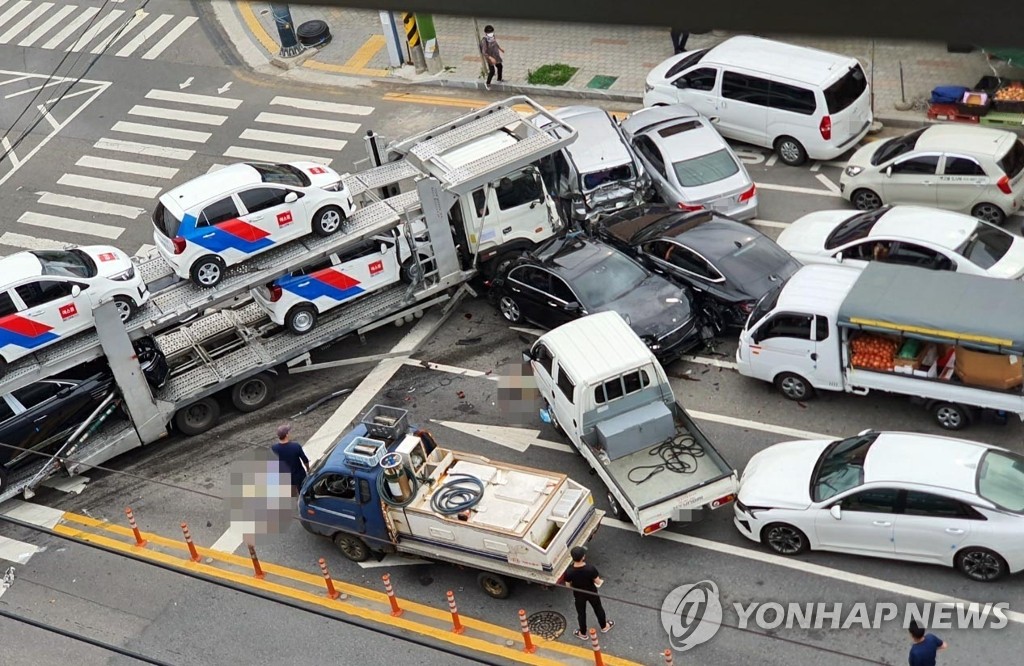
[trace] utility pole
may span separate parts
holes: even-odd
[[[416,18],[424,53],[427,70],[432,74],[438,74],[443,68],[437,37],[432,15],[416,13]]]
[[[414,65],[417,73],[421,73],[427,70],[423,48],[415,14],[408,12],[403,12],[402,17],[405,30],[410,59],[410,63]]]
[[[298,40],[295,30],[294,22],[290,13],[290,9],[287,4],[271,2],[271,8],[274,20],[279,34],[281,45],[281,49],[278,55],[283,58],[288,58],[300,55],[306,49]]]

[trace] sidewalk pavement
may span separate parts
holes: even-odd
[[[488,23],[495,25],[497,40],[505,50],[505,85],[491,84],[492,91],[640,103],[648,71],[673,53],[668,29],[504,20],[481,17],[476,21],[480,29]],[[434,15],[438,46],[444,69],[436,75],[416,74],[412,65],[390,70],[378,11],[294,5],[290,8],[296,26],[313,19],[326,20],[334,36],[332,43],[285,62],[276,57],[278,35],[267,2],[237,2],[232,5],[245,31],[226,30],[236,47],[257,45],[265,58],[281,67],[416,84],[483,89],[482,68],[473,18]],[[875,116],[885,124],[896,126],[916,126],[926,123],[926,102],[933,88],[940,85],[973,86],[983,75],[998,74],[1024,78],[1022,72],[988,60],[981,51],[967,54],[948,53],[945,44],[907,41],[806,37],[786,35],[763,36],[858,57],[873,82]],[[558,87],[529,85],[528,73],[546,64],[564,64],[579,68],[565,85]],[[711,46],[732,35],[716,31],[691,35],[686,47],[691,50]],[[908,111],[896,108],[903,100],[913,105]]]

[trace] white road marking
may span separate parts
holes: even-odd
[[[410,366],[430,369],[453,374],[477,378],[482,377],[496,381],[498,378],[485,372],[457,367],[443,364],[422,361],[414,359],[408,359],[403,362]]]
[[[58,184],[105,192],[145,198],[155,198],[161,191],[160,187],[141,185],[124,181],[71,174],[65,174],[58,180]]]
[[[175,102],[235,110],[241,105],[243,100],[231,98],[217,97],[199,94],[153,89],[146,94],[145,98],[162,101]]]
[[[847,583],[935,603],[945,603],[968,606],[980,610],[981,605],[975,602],[919,588],[898,584],[891,581],[831,568],[794,558],[784,557],[751,548],[747,548],[663,530],[655,533],[654,537],[723,554],[772,565]],[[606,517],[601,520],[603,525],[636,533],[636,527],[629,523]],[[1016,611],[1004,610],[1007,619],[1019,624],[1024,624],[1024,613]]]
[[[754,219],[750,221],[750,224],[757,226],[762,226],[768,228],[785,228],[791,225],[788,223],[758,219]]]
[[[430,422],[509,448],[521,453],[527,451],[531,445],[568,453],[572,453],[573,449],[568,445],[540,439],[540,430],[495,425],[467,423],[451,421],[437,421],[431,420]]]
[[[695,419],[714,422],[737,427],[771,433],[799,439],[822,440],[842,439],[840,436],[819,433],[786,427],[734,417],[695,410],[686,410]]]
[[[67,79],[60,78],[50,81],[38,86],[18,91],[18,92],[5,95],[5,99],[10,99],[21,95],[33,93],[48,87],[59,85],[65,83]]]
[[[7,85],[17,82],[32,78],[32,75],[23,75],[21,76],[16,76],[16,77],[0,81],[0,86]]]
[[[152,254],[155,249],[156,251],[156,246],[151,244],[142,244],[139,248],[133,255],[135,257],[144,257],[148,258]]]
[[[41,48],[51,50],[55,48],[73,34],[96,14],[101,10],[97,7],[88,7],[78,16],[68,23],[52,38],[41,46]]]
[[[136,105],[127,112],[132,115],[171,120],[216,126],[220,126],[227,120],[228,116],[188,111],[140,105]]]
[[[213,544],[210,548],[217,551],[233,553],[244,543],[243,534],[243,523],[232,521],[228,528]]]
[[[681,360],[693,363],[708,365],[715,367],[731,369],[736,370],[738,365],[734,362],[702,356],[692,355],[684,355]]]
[[[816,179],[827,187],[833,194],[841,196],[841,191],[839,187],[830,179],[825,175],[820,173],[816,175]]]
[[[4,25],[24,8],[32,3],[28,0],[19,0],[0,15],[0,26]],[[1,6],[4,3],[0,3]]]
[[[163,14],[157,18],[144,29],[121,48],[115,55],[118,57],[126,57],[131,55],[148,39],[155,34],[169,21],[173,18],[173,15],[167,14]]]
[[[139,155],[184,161],[190,160],[196,152],[189,149],[172,148],[161,146],[117,139],[101,138],[94,144],[94,148],[122,152]]]
[[[36,192],[40,195],[39,204],[55,206],[87,211],[107,215],[114,215],[130,219],[137,219],[139,215],[147,212],[143,208],[111,203],[104,201],[47,192]]]
[[[38,5],[18,22],[0,36],[0,44],[6,44],[26,28],[38,18],[52,7],[54,3],[48,2],[43,2]]]
[[[21,250],[62,250],[71,244],[38,237],[25,235],[12,232],[4,232],[0,237],[0,245],[18,248]]]
[[[79,495],[86,488],[91,478],[77,475],[76,476],[66,477],[56,476],[41,482],[40,485],[54,489],[66,493]]]
[[[299,146],[339,151],[347,144],[346,140],[329,139],[313,136],[268,131],[252,129],[245,129],[238,138],[245,140],[259,141],[294,146]]]
[[[69,5],[60,8],[55,14],[51,16],[43,23],[26,36],[18,45],[24,47],[31,46],[55,26],[63,21],[66,17],[78,8],[74,5]]]
[[[125,13],[124,10],[111,10],[98,21],[94,22],[76,41],[76,42],[67,48],[66,51],[73,52],[79,52],[98,35],[119,17]]]
[[[205,143],[211,137],[211,133],[163,127],[152,125],[119,121],[112,127],[112,131],[116,131],[154,137],[166,138],[195,143]]]
[[[786,192],[790,193],[805,194],[820,196],[842,198],[830,191],[803,187],[764,183],[755,183],[759,190]]]
[[[773,152],[770,156],[769,154],[764,166],[769,168],[774,166],[778,159],[778,154]]]
[[[51,115],[45,105],[39,104],[36,107],[39,112],[50,124],[54,130],[56,130],[55,134],[61,130],[63,126],[60,122],[57,121],[55,117]]]
[[[278,162],[310,161],[329,166],[334,159],[313,156],[250,148],[235,146],[231,146],[225,151],[224,156],[247,160]]]
[[[816,161],[810,168],[811,173],[820,171],[821,167],[828,167],[841,169],[845,169],[848,163],[831,160],[827,161]]]
[[[351,134],[359,130],[361,124],[357,123],[322,119],[311,117],[289,115],[265,112],[261,112],[254,120],[257,122],[302,128],[315,129]]]
[[[8,159],[14,168],[20,167],[21,161],[13,150],[12,144],[7,136],[0,137],[0,145],[4,150],[6,158]]]
[[[198,17],[185,17],[148,51],[142,57],[142,59],[149,60],[155,59],[179,37],[191,27],[194,23],[198,21]]]
[[[82,157],[75,164],[79,166],[136,175],[167,179],[175,176],[179,170],[175,168],[151,165],[143,163],[104,158],[86,155]]]
[[[351,115],[360,115],[365,116],[369,115],[374,111],[374,107],[353,105],[300,98],[294,98],[283,96],[277,96],[272,99],[270,105],[278,105],[305,110],[314,111],[320,111]]]
[[[220,170],[225,168],[229,165],[219,164],[214,164],[208,169],[207,173],[212,173]]]
[[[83,89],[72,93],[63,92],[58,97],[49,99],[45,103],[47,106],[55,104],[59,101],[62,101],[95,92],[99,90],[103,90],[110,84],[102,84],[92,88]]]
[[[53,528],[62,518],[63,512],[41,505],[34,504],[18,500],[11,500],[0,506],[2,514],[11,518],[49,529]],[[0,536],[0,559],[25,565],[33,555],[44,549],[39,546]]]
[[[541,329],[520,327],[508,327],[514,331],[523,333],[527,335],[531,335],[535,337],[539,337],[547,331]]]
[[[80,220],[55,216],[28,211],[22,214],[18,222],[32,226],[59,230],[71,233],[85,234],[115,240],[123,233],[123,229],[108,225],[98,224]]]
[[[429,561],[413,557],[408,557],[396,554],[388,554],[380,562],[374,561],[376,560],[356,563],[361,567],[365,569],[401,566],[408,566],[422,564],[430,564]]]
[[[102,53],[125,38],[133,29],[149,15],[149,13],[141,9],[134,12],[129,20],[125,23],[119,26],[103,39],[98,42],[90,52],[91,54],[96,55]]]

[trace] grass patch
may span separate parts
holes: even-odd
[[[561,86],[568,82],[579,69],[565,64],[558,63],[545,65],[528,72],[527,80],[529,84],[536,85]]]

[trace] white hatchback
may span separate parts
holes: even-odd
[[[777,240],[778,244],[802,263],[842,264],[862,268],[872,260],[990,277],[1017,279],[1024,277],[1024,239],[991,224],[967,215],[938,209],[913,206],[887,206],[873,211],[827,210],[813,212],[800,218],[785,228]]]
[[[355,210],[352,196],[336,171],[313,162],[296,162],[287,164],[238,163],[196,178],[163,194],[152,216],[155,244],[160,254],[182,279],[191,279],[198,287],[215,287],[224,276],[226,268],[310,233],[327,236],[338,232]]]
[[[734,524],[746,538],[763,543],[779,555],[796,555],[810,549],[952,566],[973,580],[987,582],[1024,570],[1024,457],[1004,449],[972,441],[911,433],[865,431],[856,436],[841,440],[792,441],[771,446],[752,456],[743,474],[734,511]]]
[[[5,373],[8,364],[59,341],[94,326],[93,308],[112,299],[123,322],[129,320],[138,308],[149,300],[149,291],[128,255],[112,246],[87,246],[68,250],[47,250],[20,252],[0,260],[0,377]]]

